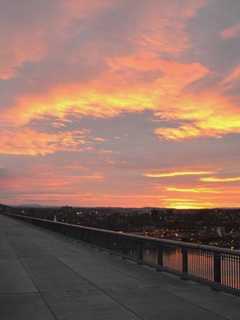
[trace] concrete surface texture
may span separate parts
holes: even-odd
[[[84,243],[68,239],[67,237],[20,222],[8,217],[0,216],[0,320],[49,320],[53,319],[66,320],[134,320],[138,319],[155,320],[218,320],[225,319],[240,320],[240,298],[221,292],[216,292],[205,286],[189,281],[184,281],[172,275],[157,272],[150,268],[138,265],[94,248]]]

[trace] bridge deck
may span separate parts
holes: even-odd
[[[239,319],[240,313],[240,298],[220,292],[216,292],[205,286],[188,281],[184,281],[174,276],[156,272],[152,269],[134,264],[93,248],[80,242],[70,240],[62,236],[12,219],[4,216],[0,216],[0,320],[7,320],[49,320],[53,319],[70,320],[80,319],[87,320],[134,320],[138,319],[157,320],[192,320]]]

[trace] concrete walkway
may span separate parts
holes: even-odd
[[[138,319],[155,320],[191,320],[240,319],[240,298],[223,293],[213,291],[209,288],[189,281],[183,281],[174,276],[156,272],[152,269],[134,264],[93,248],[80,242],[70,240],[60,235],[0,215],[0,320],[50,320],[54,319],[69,320],[134,320]]]

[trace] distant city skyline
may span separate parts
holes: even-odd
[[[56,206],[68,205],[77,206],[151,207],[188,208],[240,207],[240,47],[240,0],[147,0],[54,0],[12,1],[0,0],[1,10],[0,17],[0,203],[15,205],[26,203]]]

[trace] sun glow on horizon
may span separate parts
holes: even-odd
[[[213,208],[213,205],[209,203],[202,203],[187,201],[181,201],[177,202],[177,201],[175,202],[170,202],[167,207],[169,208],[178,209],[204,209]]]

